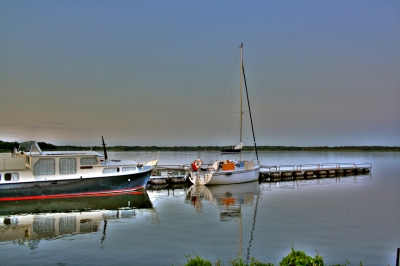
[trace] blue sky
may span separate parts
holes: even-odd
[[[257,145],[314,146],[377,145],[400,146],[400,1],[89,1],[18,1],[0,0],[0,141],[38,140],[56,144],[99,145],[102,134],[109,145],[162,145],[166,146],[201,145],[227,145],[237,143],[234,123],[238,115],[238,55],[240,42],[244,44],[244,61]],[[245,120],[244,145],[252,145],[249,122]]]

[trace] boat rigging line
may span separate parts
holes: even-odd
[[[249,98],[248,93],[246,80],[245,75],[244,65],[242,61],[243,80],[244,79],[245,86],[247,99],[249,111],[250,118],[252,130],[253,137],[255,150],[256,154],[256,157],[259,164],[259,160],[257,150],[255,135],[254,130],[252,118],[250,107]]]

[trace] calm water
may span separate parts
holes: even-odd
[[[352,265],[359,265],[360,261],[365,265],[395,265],[396,252],[400,245],[400,153],[284,152],[262,152],[260,156],[262,164],[274,165],[329,163],[372,163],[372,171],[369,175],[274,183],[257,183],[203,188],[149,189],[144,193],[107,197],[51,201],[13,202],[0,207],[0,259],[2,265],[183,265],[186,261],[185,255],[197,255],[215,262],[219,259],[226,265],[238,256],[246,259],[253,256],[263,262],[278,263],[292,248],[300,249],[313,256],[318,252],[328,264],[345,263],[347,259]],[[160,165],[188,163],[200,155],[207,160],[212,158],[213,153],[201,154],[194,152],[165,152],[160,155]],[[138,155],[135,153],[109,153],[110,157],[128,157]]]

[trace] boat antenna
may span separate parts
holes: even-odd
[[[104,153],[105,160],[106,162],[108,158],[106,148],[106,144],[104,143],[104,139],[102,135],[102,142]]]
[[[242,64],[242,68],[244,81],[246,92],[247,99],[249,111],[250,118],[252,130],[253,137],[255,150],[256,154],[257,161],[259,160],[258,157],[256,141],[255,136],[253,124],[251,112],[250,107],[249,98],[248,93],[246,80],[245,76],[245,72],[243,62]]]

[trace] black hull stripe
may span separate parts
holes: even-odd
[[[0,184],[0,201],[19,200],[29,200],[49,198],[75,197],[86,196],[91,196],[120,193],[144,189],[150,177],[151,171],[119,176],[112,176],[93,178],[89,178],[66,180],[36,182],[13,184]]]

